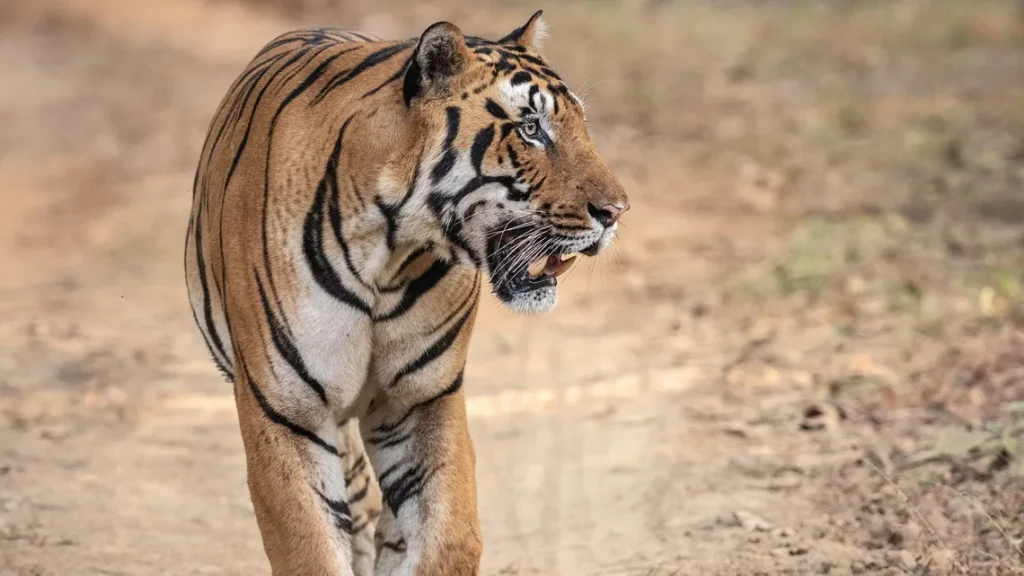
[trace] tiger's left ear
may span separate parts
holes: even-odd
[[[544,11],[538,9],[525,24],[514,30],[508,35],[497,42],[501,44],[517,45],[535,52],[539,51],[543,42],[547,35],[547,25],[542,16]]]

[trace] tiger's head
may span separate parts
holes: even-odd
[[[429,26],[420,38],[405,75],[404,100],[426,137],[416,187],[425,190],[422,201],[440,227],[454,258],[484,270],[498,299],[519,312],[547,312],[555,307],[557,278],[568,269],[578,253],[593,257],[607,247],[614,238],[620,216],[630,207],[625,190],[598,152],[587,131],[582,103],[536,51],[545,31],[540,10],[523,25],[496,42],[466,36],[453,24],[442,22]]]

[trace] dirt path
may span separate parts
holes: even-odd
[[[1024,117],[1012,107],[1020,87],[977,95],[1024,66],[1019,33],[999,6],[929,24],[897,50],[916,65],[917,77],[905,79],[886,42],[919,17],[922,3],[905,0],[888,14],[856,10],[832,35],[813,32],[835,15],[746,7],[729,13],[695,1],[685,11],[625,2],[622,13],[570,2],[551,11],[553,60],[578,83],[628,75],[595,92],[594,133],[635,200],[615,255],[571,273],[556,315],[519,319],[488,303],[477,326],[467,377],[485,543],[484,574],[683,574],[1020,573],[1024,484],[1017,459],[989,471],[986,459],[940,464],[899,473],[951,429],[1006,420],[1011,401],[1022,399],[1019,268],[1024,207],[1012,194],[1023,173]],[[229,1],[177,0],[166,7],[119,0],[0,1],[0,421],[0,575],[267,573],[244,479],[244,459],[229,389],[216,374],[188,313],[179,264],[192,172],[207,120],[225,88],[256,48],[274,34],[327,11],[336,22],[384,35],[411,35],[441,17],[490,35],[515,24],[528,10],[492,12],[458,0],[410,9],[358,3],[288,16]],[[884,149],[907,134],[944,143],[958,167],[934,173],[913,154]],[[635,53],[610,54],[640,23],[653,33],[688,31],[687,55],[666,59],[678,47],[636,44]],[[960,68],[972,71],[927,102],[919,94],[931,76]],[[978,193],[966,200],[918,192],[938,177],[949,189],[970,184]],[[934,31],[959,30],[969,47],[950,56],[935,46]],[[835,119],[850,134],[823,142],[817,123]],[[896,23],[858,44],[858,26],[876,30],[879,19]],[[920,111],[954,127],[916,128]],[[810,115],[786,124],[793,102],[805,102]],[[866,101],[836,100],[855,81]],[[772,50],[755,48],[772,31],[785,33]],[[882,81],[903,100],[865,90]],[[837,70],[836,60],[851,66],[830,80],[814,70]],[[792,71],[788,58],[801,58],[808,71]]]

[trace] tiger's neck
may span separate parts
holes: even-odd
[[[350,260],[362,276],[379,291],[386,292],[416,278],[422,267],[437,261],[454,264],[457,260],[438,214],[429,205],[427,198],[431,188],[429,166],[433,165],[438,146],[426,136],[430,133],[403,103],[399,90],[392,94],[382,90],[373,112],[347,127],[345,137],[346,163],[352,177],[339,174],[336,178],[338,186],[351,188],[352,213],[346,215],[345,232]]]

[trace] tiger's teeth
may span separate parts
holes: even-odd
[[[531,263],[528,267],[528,273],[531,278],[536,278],[544,272],[547,265],[548,259],[547,257],[542,257]]]
[[[560,276],[565,273],[569,269],[577,257],[574,255],[560,261],[556,265],[557,268],[550,274],[556,277]]]

